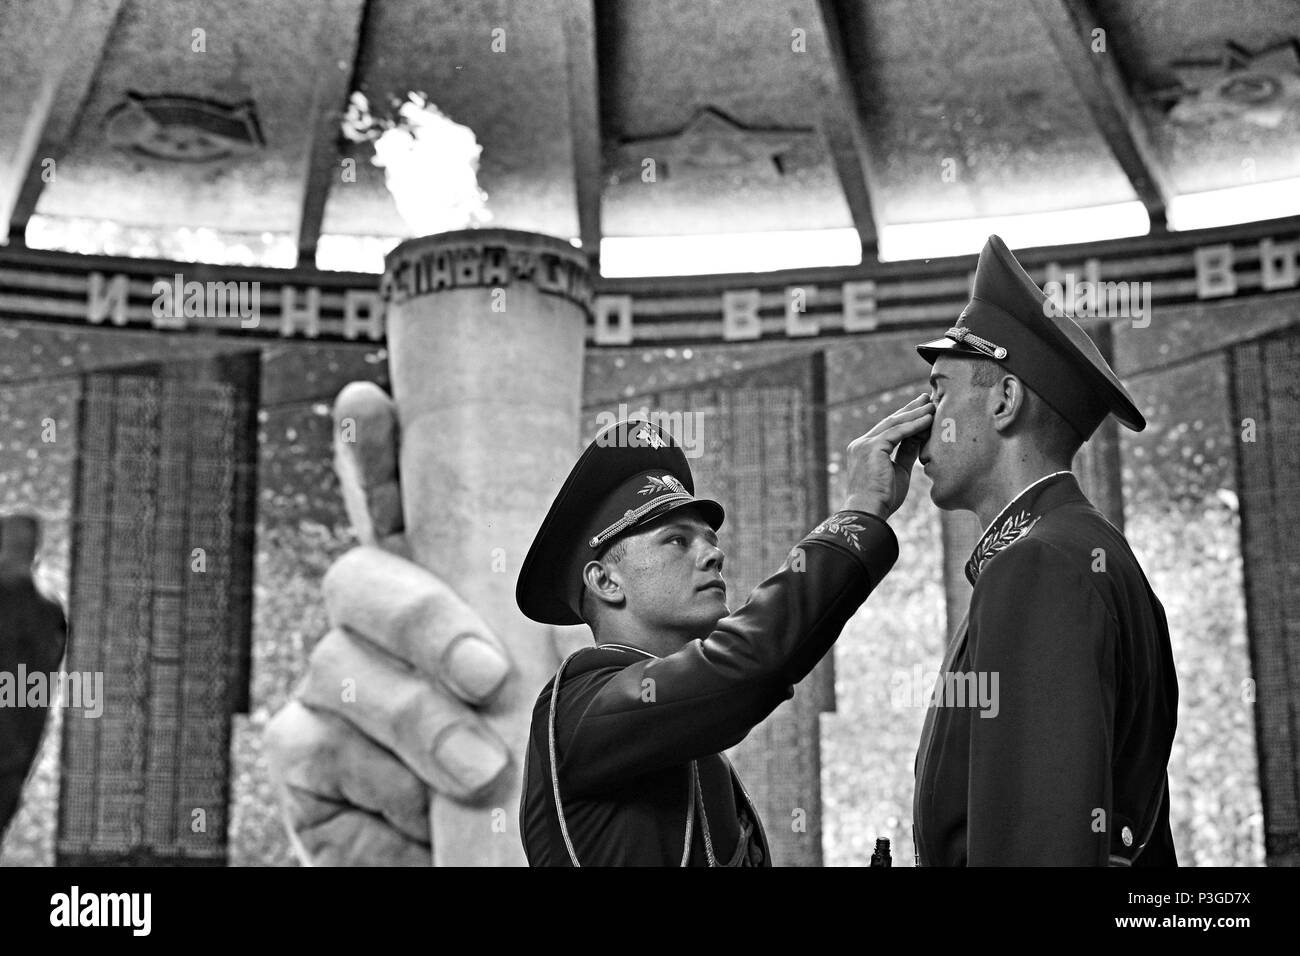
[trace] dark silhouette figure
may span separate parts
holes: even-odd
[[[0,697],[0,839],[16,813],[26,778],[39,749],[51,701],[48,697],[36,706],[28,706],[27,687],[19,683],[20,664],[26,674],[56,672],[65,652],[67,633],[65,613],[58,602],[37,591],[32,573],[40,535],[38,519],[25,515],[0,517],[0,680],[8,685]]]

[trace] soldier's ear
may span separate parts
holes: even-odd
[[[583,567],[583,580],[586,591],[596,600],[610,606],[620,606],[626,599],[620,584],[601,560],[591,560]]]
[[[1022,423],[1026,420],[1028,395],[1026,387],[1016,375],[1003,374],[990,390],[993,407],[993,421],[995,429],[1000,432],[1005,430],[1015,423]]]

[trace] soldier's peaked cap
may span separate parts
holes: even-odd
[[[1137,432],[1146,428],[1145,418],[1087,333],[1068,315],[1048,303],[1048,296],[1039,288],[997,235],[990,236],[979,257],[971,298],[954,325],[942,338],[916,347],[921,356],[932,365],[942,355],[963,355],[990,358],[1018,377],[1058,413],[1086,440],[1110,412],[1125,426]]]
[[[670,434],[654,423],[633,420],[616,423],[601,431],[579,458],[553,502],[523,562],[516,588],[516,602],[526,616],[541,623],[564,625],[581,623],[582,568],[621,536],[681,508],[693,507],[715,531],[724,523],[724,510],[718,502],[694,497],[694,481],[685,455]]]

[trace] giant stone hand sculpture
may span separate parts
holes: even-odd
[[[519,564],[577,450],[582,354],[589,294],[582,255],[561,240],[506,230],[477,230],[406,241],[390,254],[383,286],[393,399],[375,385],[356,382],[342,390],[335,407],[335,465],[349,517],[361,543],[329,569],[322,584],[331,627],[313,651],[296,698],[274,716],[266,732],[267,755],[300,860],[327,865],[523,865],[518,818],[524,747],[534,701],[566,652],[591,637],[586,628],[553,628],[526,620],[512,599]]]

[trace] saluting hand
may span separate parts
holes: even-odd
[[[844,508],[874,514],[883,519],[887,518],[902,505],[910,487],[911,473],[933,419],[936,408],[928,393],[923,393],[848,445],[848,491]]]

